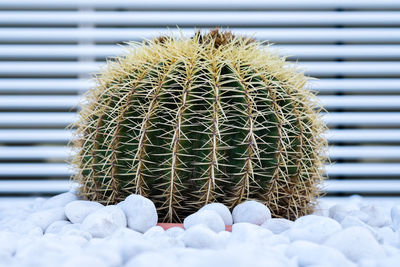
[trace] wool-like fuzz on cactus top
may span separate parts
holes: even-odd
[[[142,43],[129,43],[124,55],[108,61],[107,67],[96,77],[97,83],[87,94],[76,124],[77,130],[73,143],[76,150],[72,163],[76,171],[73,178],[80,184],[80,193],[86,199],[98,201],[104,204],[116,204],[132,193],[140,194],[151,199],[155,203],[161,220],[167,222],[179,222],[205,204],[213,202],[221,202],[231,207],[247,199],[254,199],[266,203],[274,216],[293,219],[311,212],[319,194],[318,185],[322,179],[326,141],[323,135],[325,128],[319,114],[320,109],[315,96],[307,87],[307,77],[292,64],[270,50],[269,46],[249,38],[235,36],[231,33],[214,30],[206,34],[197,33],[191,38],[162,37]]]

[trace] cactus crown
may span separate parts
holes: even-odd
[[[255,40],[236,36],[229,32],[214,30],[207,34],[198,33],[192,38],[161,37],[145,43],[130,43],[124,56],[109,61],[106,68],[97,78],[97,86],[87,93],[77,124],[77,132],[73,142],[77,150],[72,163],[77,171],[73,178],[81,184],[80,192],[85,198],[107,204],[117,203],[132,193],[144,195],[154,201],[162,221],[179,222],[203,205],[212,202],[222,202],[231,207],[247,199],[254,199],[267,204],[274,216],[293,219],[312,211],[314,202],[318,194],[317,186],[322,177],[326,141],[321,133],[326,129],[319,116],[315,94],[306,89],[307,78],[292,65]]]

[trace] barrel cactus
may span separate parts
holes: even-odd
[[[249,199],[260,201],[269,207],[273,216],[293,219],[312,212],[319,193],[318,186],[322,179],[326,141],[323,135],[325,127],[319,115],[320,108],[314,94],[307,87],[307,77],[294,65],[287,62],[265,45],[253,39],[234,35],[227,31],[213,30],[205,34],[198,32],[191,38],[165,36],[141,43],[129,43],[125,55],[109,60],[107,66],[96,78],[96,86],[87,93],[75,125],[77,129],[73,144],[76,149],[72,164],[75,169],[74,180],[80,184],[79,192],[84,198],[106,204],[116,204],[131,194],[139,194],[149,198],[155,203],[160,219],[166,222],[180,222],[188,215],[207,203],[222,202],[230,207]]]

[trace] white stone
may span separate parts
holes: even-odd
[[[14,254],[17,248],[18,241],[20,237],[17,233],[10,232],[6,231],[0,231],[0,251],[6,253],[4,254],[10,255]]]
[[[271,218],[273,219],[266,220],[261,226],[271,231],[275,234],[279,234],[289,229],[293,226],[294,222],[286,219],[280,218]]]
[[[177,238],[181,236],[185,233],[185,230],[180,227],[172,227],[170,228],[165,231],[166,235],[172,238]]]
[[[339,222],[341,222],[346,216],[350,214],[350,212],[356,211],[360,209],[355,205],[349,204],[336,204],[329,208],[329,217]]]
[[[162,227],[158,226],[154,226],[147,230],[143,235],[143,237],[148,238],[155,238],[163,236],[165,236],[165,231]]]
[[[392,228],[397,231],[400,231],[400,205],[396,205],[391,208],[391,210]]]
[[[273,233],[269,230],[260,226],[254,224],[248,223],[234,223],[232,226],[232,233],[231,240],[238,243],[249,242],[254,244],[259,243],[263,243],[265,240],[273,235]]]
[[[292,243],[288,246],[285,252],[286,255],[291,258],[296,257],[300,266],[315,266],[338,267],[356,267],[356,265],[347,259],[342,253],[335,249],[330,247],[321,245],[306,241],[299,240]]]
[[[174,255],[166,254],[164,253],[148,252],[140,255],[134,258],[128,262],[125,266],[126,267],[152,267],[156,266],[169,267],[175,267],[177,266],[176,261],[177,261]]]
[[[373,234],[375,235],[374,236],[379,243],[387,245],[396,246],[399,244],[399,240],[398,236],[390,227],[386,226],[385,227],[377,228],[375,228]]]
[[[133,194],[129,196],[123,201],[117,204],[124,212],[127,218],[128,226],[130,229],[143,233],[152,227],[156,225],[158,221],[158,217],[156,209],[154,203],[150,200],[142,196]]]
[[[46,228],[45,233],[56,233],[60,232],[62,228],[66,225],[70,225],[71,223],[71,222],[64,220],[60,220],[52,223]]]
[[[85,218],[91,213],[105,206],[97,202],[92,201],[80,200],[75,200],[77,201],[72,201],[65,206],[65,213],[68,219],[73,223],[82,223]]]
[[[380,261],[379,262],[377,266],[378,267],[395,267],[399,266],[400,260],[400,255],[396,255],[398,256],[389,257]]]
[[[234,223],[238,223],[245,222],[254,224],[258,225],[262,225],[266,220],[271,219],[271,215],[270,211],[267,206],[259,202],[255,201],[246,201],[234,207],[232,214]]]
[[[349,227],[335,234],[330,236],[324,243],[326,245],[335,248],[342,252],[346,257],[355,262],[356,262],[362,259],[372,258],[373,259],[381,259],[385,257],[385,251],[374,238],[370,232],[370,231],[361,227]]]
[[[77,255],[73,256],[75,257],[68,258],[65,262],[58,266],[64,267],[68,267],[87,266],[105,267],[109,266],[99,258],[95,256],[91,255],[88,255],[81,254]]]
[[[287,232],[288,236],[292,241],[299,240],[305,240],[317,243],[321,243],[327,238],[342,229],[341,225],[337,221],[330,218],[314,215],[309,215],[298,218],[293,225]]]
[[[102,208],[88,215],[84,220],[82,224],[82,229],[90,233],[94,237],[105,237],[111,234],[120,227],[126,227],[127,223],[125,215],[123,211],[118,207],[114,205],[110,205]]]
[[[63,207],[55,207],[57,208],[53,208],[40,211],[34,213],[27,219],[34,223],[38,226],[44,231],[51,224],[56,221],[62,220],[66,219]]]
[[[200,224],[189,228],[185,232],[184,236],[182,237],[182,241],[183,241],[186,247],[201,249],[208,248],[215,248],[218,243],[217,236],[217,234],[204,225]]]
[[[383,209],[374,205],[365,205],[360,208],[360,212],[361,211],[367,214],[368,216],[367,220],[364,222],[371,226],[376,227],[382,227],[388,225],[389,225],[390,221],[388,217],[386,215]]]
[[[216,212],[220,215],[223,220],[225,225],[232,225],[233,221],[231,212],[229,211],[228,207],[221,203],[211,203],[202,207],[199,211],[208,210],[212,210]]]
[[[65,192],[67,193],[63,193],[50,198],[44,202],[41,206],[41,209],[48,209],[58,207],[65,207],[65,205],[72,201],[77,200],[77,196],[74,194],[70,192]]]
[[[87,231],[86,231],[79,229],[72,229],[64,228],[60,231],[60,235],[69,236],[78,236],[83,238],[89,241],[92,237],[92,235]]]
[[[400,255],[400,249],[399,249],[395,247],[390,245],[384,245],[386,244],[382,245],[382,247],[384,250],[387,257],[392,257]]]
[[[194,226],[199,224],[203,224],[204,225],[215,232],[225,231],[225,225],[223,220],[220,215],[216,212],[212,210],[202,210],[190,215],[184,219],[184,227],[186,230],[189,229]]]

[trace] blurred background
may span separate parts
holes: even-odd
[[[217,26],[230,29],[239,34],[253,35],[260,40],[269,40],[282,55],[290,55],[288,60],[298,62],[308,75],[320,78],[311,84],[329,113],[324,118],[330,129],[328,136],[330,146],[329,153],[332,163],[326,169],[330,179],[324,185],[327,195],[326,199],[339,200],[344,196],[356,194],[377,200],[400,200],[400,1],[387,0],[319,1],[297,0],[261,1],[213,0],[191,1],[173,0],[165,1],[149,0],[145,1],[103,0],[0,0],[0,203],[24,201],[37,196],[49,196],[69,190],[70,170],[66,162],[69,152],[66,146],[72,132],[64,128],[74,120],[80,95],[91,86],[90,76],[104,63],[106,57],[120,54],[122,50],[117,44],[132,40],[138,41],[171,31],[177,33],[177,25],[185,35],[191,36],[197,27],[206,30]]]

